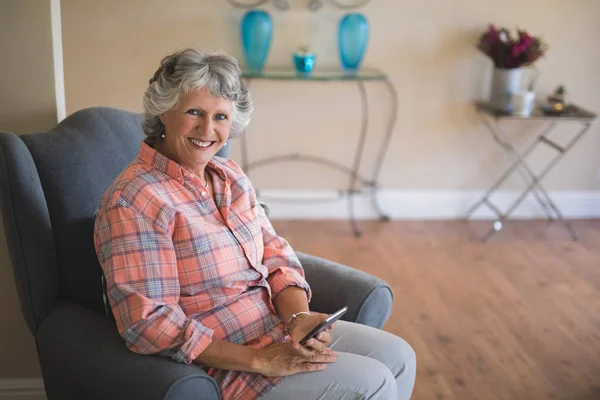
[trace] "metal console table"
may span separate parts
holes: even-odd
[[[370,194],[372,206],[381,221],[388,221],[389,217],[383,213],[377,198],[378,182],[381,169],[392,134],[397,117],[398,100],[396,91],[385,73],[375,69],[363,69],[355,73],[348,73],[338,70],[317,69],[309,75],[299,74],[291,69],[274,69],[258,72],[243,71],[242,75],[250,88],[251,81],[261,79],[287,81],[318,81],[323,82],[344,81],[357,84],[361,98],[362,120],[360,132],[352,164],[349,166],[321,157],[295,153],[270,157],[258,160],[249,161],[248,149],[246,135],[241,136],[241,145],[242,169],[249,175],[251,170],[269,164],[294,161],[313,162],[342,172],[348,175],[349,179],[347,188],[339,192],[339,196],[346,196],[348,203],[349,220],[354,236],[361,236],[362,232],[359,227],[355,216],[353,199],[355,195],[368,190]],[[369,115],[368,98],[365,87],[365,82],[379,82],[384,84],[391,94],[392,104],[392,110],[384,138],[379,148],[375,167],[371,176],[367,177],[360,174],[360,168],[368,132]],[[270,199],[276,201],[279,199]]]
[[[493,110],[487,103],[477,102],[475,107],[496,143],[500,145],[515,160],[498,180],[495,184],[491,186],[484,196],[469,209],[466,216],[467,221],[476,210],[485,205],[498,216],[491,228],[482,239],[485,242],[496,232],[503,228],[503,223],[526,197],[530,191],[544,211],[548,221],[558,220],[562,222],[568,230],[574,240],[579,240],[579,236],[543,187],[540,182],[556,164],[588,130],[597,115],[572,104],[563,114],[546,114],[538,106],[529,117],[525,117],[503,113]],[[533,143],[521,154],[517,150],[501,127],[500,122],[507,119],[516,120],[541,120],[551,122],[537,137]],[[517,170],[519,171],[527,186],[517,199],[503,212],[491,202],[490,197],[509,176]],[[556,154],[541,171],[537,176],[526,163],[526,157],[542,143],[556,151]],[[558,122],[574,122],[583,125],[580,129],[564,147],[549,138],[549,135]]]

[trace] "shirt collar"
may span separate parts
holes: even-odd
[[[188,178],[193,175],[182,166],[174,161],[166,157],[151,147],[146,142],[142,142],[140,148],[137,158],[143,162],[150,165],[154,169],[163,173],[178,181],[182,181],[184,177]],[[215,171],[220,178],[225,181],[227,180],[227,174],[221,166],[211,159],[207,165],[207,169]]]

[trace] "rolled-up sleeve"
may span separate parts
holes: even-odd
[[[283,238],[277,235],[269,220],[260,206],[261,229],[263,237],[264,247],[263,265],[267,267],[269,274],[267,280],[271,288],[273,298],[275,298],[281,291],[290,286],[296,286],[306,290],[308,301],[310,302],[312,295],[311,289],[306,280],[303,268],[294,251],[287,241]]]
[[[95,223],[94,240],[96,251],[106,279],[108,296],[116,321],[119,332],[131,350],[140,354],[158,354],[170,357],[176,361],[189,364],[211,343],[213,331],[193,319],[188,318],[179,305],[180,287],[178,276],[176,255],[169,230],[131,206],[117,202],[110,206],[97,212]]]

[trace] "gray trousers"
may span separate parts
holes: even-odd
[[[416,376],[416,356],[412,348],[402,339],[390,333],[363,325],[338,320],[332,334],[333,339],[331,348],[339,353],[335,363],[329,364],[326,369],[318,372],[300,373],[286,377],[279,385],[263,396],[260,400],[354,400],[379,399],[383,400],[410,399]]]

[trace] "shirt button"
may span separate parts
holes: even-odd
[[[201,194],[204,198],[207,194],[205,191],[202,191]]]

